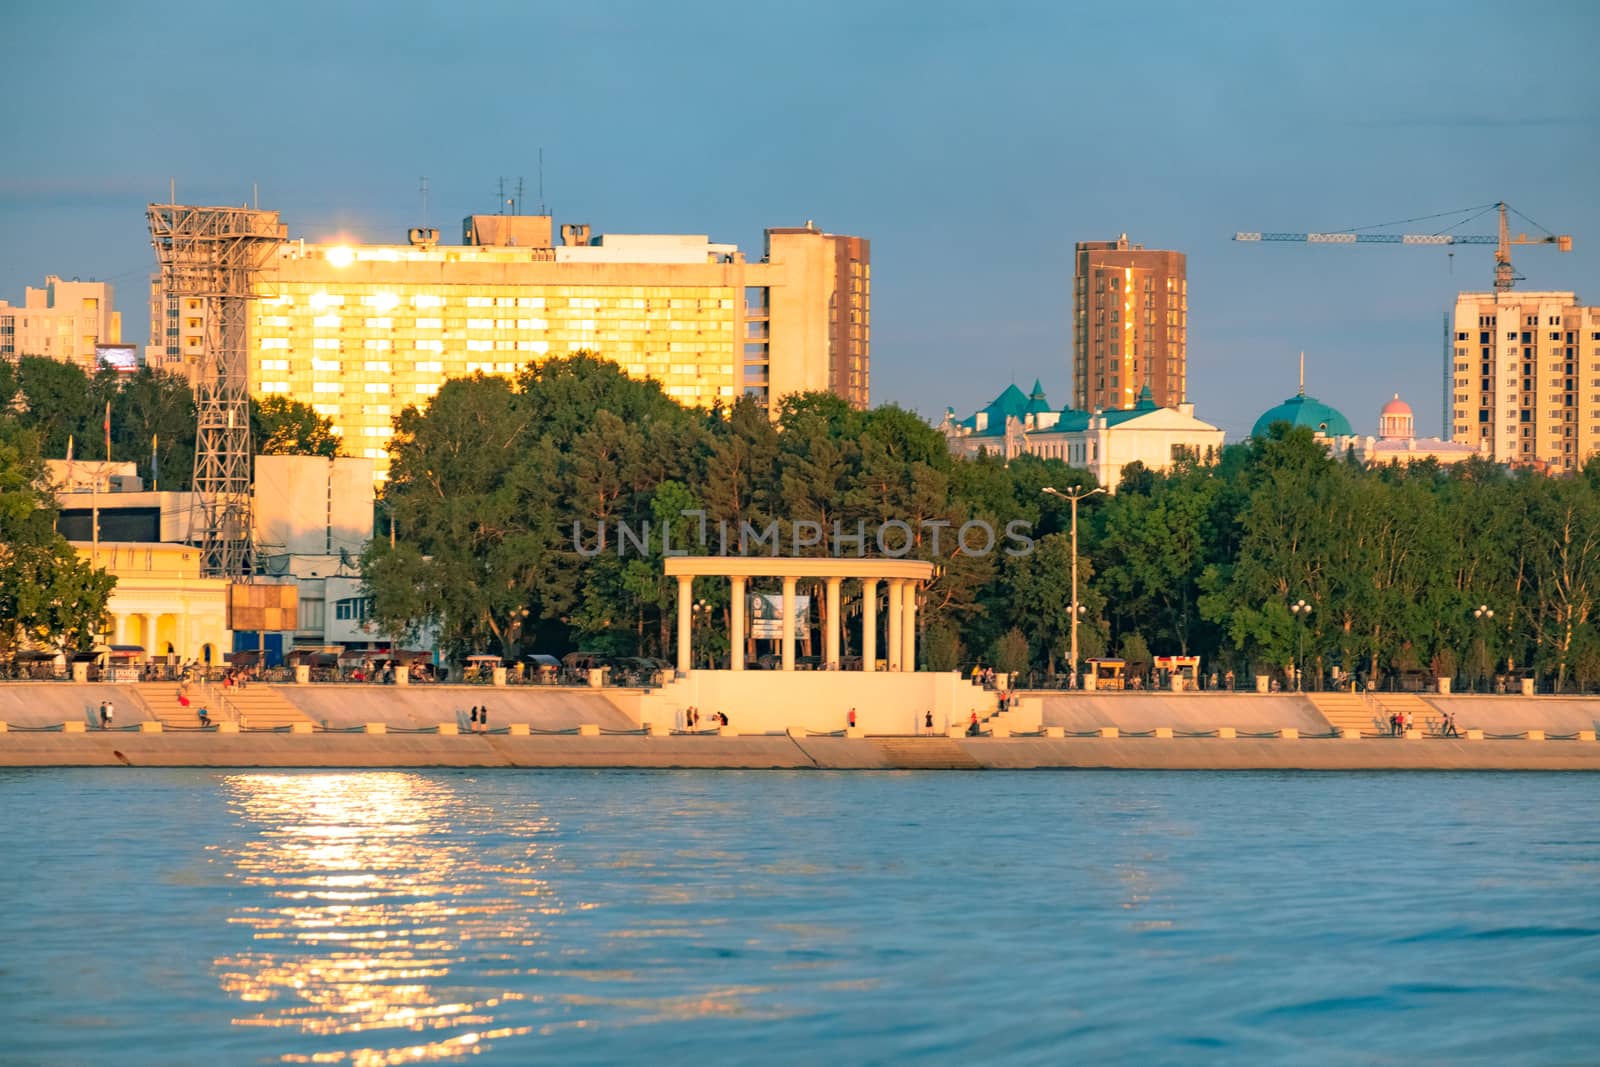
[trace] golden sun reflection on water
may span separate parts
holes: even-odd
[[[360,1067],[459,1058],[485,1051],[497,1039],[530,1032],[531,1026],[496,1025],[496,1009],[521,995],[474,984],[484,967],[509,967],[541,937],[540,921],[567,911],[540,874],[553,858],[540,832],[554,829],[536,812],[521,823],[509,849],[482,855],[460,831],[476,818],[472,798],[437,780],[408,773],[241,774],[224,781],[231,808],[256,834],[225,855],[232,865],[231,877],[271,903],[241,908],[230,920],[251,930],[252,949],[214,960],[223,990],[257,1010],[234,1019],[235,1026],[286,1028],[330,1041],[325,1051],[280,1056],[287,1063],[347,1063]]]

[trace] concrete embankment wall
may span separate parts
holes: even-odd
[[[1435,708],[1454,713],[1459,729],[1480,728],[1487,733],[1513,734],[1532,729],[1542,729],[1549,733],[1569,734],[1581,730],[1592,730],[1600,726],[1600,698],[1546,696],[1532,697],[1467,695],[1463,696],[1427,696],[1425,701]]]
[[[949,746],[974,769],[1329,770],[1600,770],[1600,742],[1498,741],[1123,739],[929,739],[925,741],[767,736],[715,737],[441,735],[137,733],[91,731],[83,734],[11,733],[0,735],[0,767],[100,766],[104,767],[327,768],[420,768],[424,767],[899,770],[915,768],[917,746]]]
[[[1043,699],[1045,725],[1081,732],[1114,725],[1126,733],[1170,726],[1176,732],[1202,732],[1229,725],[1242,733],[1265,732],[1291,727],[1306,733],[1328,732],[1329,724],[1307,697],[1290,694],[1210,693],[1066,693],[1043,691],[1029,694]],[[1458,729],[1481,728],[1487,733],[1518,734],[1534,729],[1557,735],[1595,729],[1600,722],[1600,697],[1437,696],[1422,695],[1423,702],[1437,711],[1455,713]]]
[[[1328,733],[1331,725],[1306,699],[1294,696],[1224,693],[1123,693],[1106,694],[1084,693],[1042,693],[1044,725],[1080,732],[1114,725],[1125,732],[1138,732],[1169,726],[1176,732],[1204,732],[1226,725],[1242,732],[1267,732],[1291,727],[1306,733]]]
[[[127,725],[151,719],[151,714],[138,695],[136,687],[100,684],[38,683],[0,683],[0,722],[30,726],[55,725],[69,720],[98,725],[98,705],[104,700],[112,700],[114,707],[114,722],[118,725]]]
[[[279,695],[302,710],[312,722],[338,728],[380,721],[394,728],[424,728],[452,722],[466,730],[469,707],[486,706],[491,727],[524,722],[539,729],[571,729],[583,724],[594,724],[606,730],[638,729],[639,723],[622,711],[610,697],[612,691],[595,689],[467,686],[433,686],[395,687],[367,685],[320,684],[273,687]]]
[[[489,707],[492,726],[524,722],[537,729],[560,730],[590,722],[604,729],[636,729],[640,723],[623,709],[630,702],[637,706],[638,691],[548,687],[430,686],[404,687],[355,684],[256,686],[268,689],[302,711],[312,722],[342,729],[378,721],[397,728],[425,728],[456,721],[465,729],[467,709],[480,705]],[[98,723],[95,710],[102,699],[114,701],[116,724],[127,725],[154,718],[142,698],[143,686],[20,682],[0,684],[0,721],[21,726],[42,726],[81,720]]]

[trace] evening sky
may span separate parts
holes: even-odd
[[[429,178],[427,222],[457,240],[462,215],[498,210],[500,178],[523,179],[523,210],[539,209],[539,148],[544,148],[543,199],[559,222],[588,222],[599,232],[694,232],[759,253],[762,228],[806,223],[873,241],[872,395],[938,417],[948,403],[964,416],[1013,381],[1026,388],[1038,376],[1057,407],[1069,400],[1072,242],[1118,236],[1189,255],[1191,400],[1235,440],[1262,410],[1294,392],[1298,351],[1306,350],[1308,391],[1344,410],[1359,432],[1374,431],[1378,406],[1396,391],[1413,403],[1422,433],[1440,430],[1442,318],[1460,288],[1489,288],[1492,251],[1231,243],[1233,230],[1337,230],[1505,200],[1577,244],[1570,256],[1543,247],[1515,251],[1524,289],[1569,289],[1600,303],[1600,5],[1583,2],[1066,4],[886,2],[722,3],[175,3],[29,3],[8,14],[0,195],[0,297],[16,303],[48,273],[114,281],[126,340],[147,339],[145,280],[153,265],[142,209],[176,183],[181,202],[260,204],[281,211],[293,237],[396,242],[423,220],[418,178]],[[1457,232],[1493,233],[1492,213]],[[1400,227],[1429,233],[1448,218]]]

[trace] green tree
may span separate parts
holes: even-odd
[[[1014,627],[1007,631],[996,641],[992,656],[997,671],[1014,675],[1024,674],[1029,669],[1030,657],[1028,638],[1021,629]]]
[[[334,431],[331,419],[318,415],[311,406],[282,396],[272,395],[251,403],[252,434],[256,453],[266,455],[290,455],[334,457],[340,456],[342,439]]]
[[[44,467],[36,434],[19,426],[13,417],[0,416],[0,652],[10,653],[20,646],[41,647],[63,652],[89,651],[105,627],[107,603],[116,579],[83,560],[55,527],[57,509],[52,494],[44,488]]]
[[[964,650],[957,628],[949,622],[938,622],[927,627],[923,637],[923,653],[926,670],[939,672],[959,670],[963,657]]]

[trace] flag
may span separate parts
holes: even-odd
[[[70,464],[73,460],[73,439],[72,435],[69,435],[66,451],[66,462]]]
[[[106,446],[105,459],[108,463],[111,459],[111,426],[110,413],[111,405],[109,399],[106,403],[104,423],[104,427]]]
[[[158,450],[158,435],[152,434],[152,441],[151,466],[152,490],[159,491]]]

